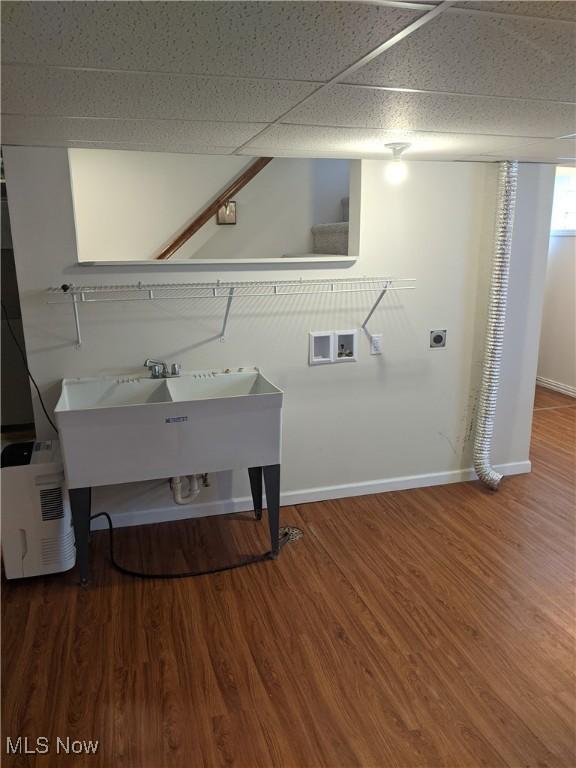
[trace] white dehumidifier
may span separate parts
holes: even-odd
[[[5,446],[1,456],[1,542],[5,574],[8,579],[36,576],[66,571],[74,566],[76,560],[75,539],[58,440],[21,443]]]

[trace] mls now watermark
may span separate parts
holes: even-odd
[[[99,740],[75,740],[68,737],[52,739],[42,736],[35,738],[17,736],[19,737],[6,737],[6,753],[15,755],[18,754],[46,754],[55,752],[57,754],[94,754],[98,751],[99,744]]]

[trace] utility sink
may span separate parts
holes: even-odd
[[[115,379],[99,378],[101,379],[75,379],[63,381],[62,394],[57,409],[62,405],[69,411],[80,411],[86,409],[138,405],[152,403],[170,402],[171,398],[166,379],[158,380],[147,378],[137,378]]]
[[[61,395],[55,411],[69,489],[276,464],[280,463],[282,391],[274,385],[255,367],[234,370],[189,372],[173,378],[157,379],[130,376],[63,379]]]

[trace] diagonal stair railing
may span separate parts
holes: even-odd
[[[217,214],[218,210],[229,202],[231,198],[241,190],[265,167],[272,161],[272,157],[263,157],[257,159],[244,170],[231,184],[203,209],[201,213],[156,256],[156,260],[167,260],[180,248],[213,217]]]

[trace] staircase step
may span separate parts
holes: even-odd
[[[321,254],[344,255],[348,255],[348,238],[349,226],[348,222],[337,222],[335,223],[322,224],[312,227],[313,243],[313,253]]]

